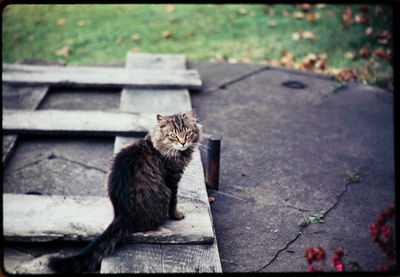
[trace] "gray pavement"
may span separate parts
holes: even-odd
[[[190,61],[187,67],[199,70],[204,84],[202,91],[191,92],[191,99],[207,134],[222,136],[220,183],[218,191],[210,190],[208,194],[216,198],[211,206],[223,271],[228,272],[258,271],[267,272],[305,272],[308,267],[304,254],[306,248],[320,246],[326,251],[327,259],[323,266],[326,271],[335,271],[330,262],[335,247],[344,247],[346,270],[374,271],[388,261],[380,249],[371,241],[368,227],[387,206],[394,203],[393,93],[355,82],[336,93],[332,92],[333,80],[317,74],[260,65],[217,63]],[[107,195],[104,188],[105,174],[113,152],[113,138],[22,138],[12,159],[4,171],[3,191],[13,193],[40,192],[46,194]],[[87,91],[76,90],[72,93],[58,89],[51,92],[40,108],[75,109],[117,109],[120,92],[104,90]],[[20,254],[22,260],[58,251],[56,246],[8,245],[9,258],[15,261]],[[325,214],[324,222],[300,227],[298,222],[314,214]],[[343,175],[347,170],[352,173],[360,172],[360,182],[348,183]],[[295,89],[282,86],[286,81],[298,81],[305,85],[305,89]],[[75,251],[80,248],[69,247],[63,251]],[[112,66],[124,66],[122,61]]]

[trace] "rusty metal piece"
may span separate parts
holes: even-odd
[[[207,188],[212,189],[218,190],[219,182],[219,174],[220,168],[219,170],[220,160],[220,147],[221,139],[223,139],[219,136],[213,136],[208,139],[208,146],[207,165],[205,177],[206,181],[206,184]]]

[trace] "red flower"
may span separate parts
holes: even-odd
[[[344,255],[343,248],[339,247],[340,248],[336,248],[335,253],[335,254],[332,258],[332,265],[336,268],[338,272],[343,272],[344,270],[344,265],[342,261],[341,262],[341,257]]]

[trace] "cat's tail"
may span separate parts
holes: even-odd
[[[123,222],[122,215],[115,218],[104,232],[94,240],[79,253],[77,255],[65,257],[51,257],[49,261],[49,267],[57,273],[75,273],[92,272],[97,269],[102,259],[113,252],[117,243],[121,241],[129,232],[127,227]]]

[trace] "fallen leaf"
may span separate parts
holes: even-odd
[[[302,33],[302,37],[308,39],[316,40],[317,38],[315,34],[309,31],[305,31]]]
[[[385,39],[380,39],[379,38],[378,43],[382,44],[386,44],[390,41],[388,39],[384,38]]]
[[[327,15],[332,17],[336,15],[335,14],[333,11],[329,10],[328,12],[327,10]]]
[[[118,44],[119,44],[123,43],[123,39],[121,38],[117,38],[115,42]]]
[[[371,18],[364,14],[356,14],[354,17],[354,21],[357,23],[369,23],[371,22]]]
[[[307,14],[306,12],[306,16],[307,20],[312,21],[317,19],[321,16],[317,13],[308,12]]]
[[[304,18],[304,13],[302,12],[294,12],[292,15],[293,17],[297,19],[301,19]]]
[[[298,32],[296,32],[292,34],[292,39],[295,40],[299,40],[301,38],[301,34]]]
[[[319,9],[325,8],[326,6],[326,4],[320,3],[322,4],[318,4],[315,6]]]
[[[373,53],[374,56],[379,58],[382,59],[389,59],[390,57],[390,50],[385,51],[383,48],[377,48]]]
[[[359,55],[364,58],[368,57],[370,54],[370,52],[368,48],[364,47],[359,50]]]
[[[329,56],[325,53],[320,54],[318,55],[318,59],[322,60],[326,60],[328,57]]]
[[[309,11],[311,7],[311,5],[307,3],[303,4],[297,4],[296,7],[297,7],[304,11]]]
[[[233,58],[229,58],[228,61],[230,63],[234,64],[238,62],[237,59]]]
[[[174,12],[176,8],[174,6],[168,5],[165,9],[166,11],[170,13]]]
[[[342,69],[335,77],[335,79],[339,82],[350,81],[354,81],[358,80],[358,76],[355,70],[346,69]]]
[[[131,49],[130,52],[140,52],[140,48],[139,47],[135,47]]]
[[[197,33],[193,30],[191,30],[186,33],[191,36],[197,35],[195,34]]]
[[[275,21],[271,21],[266,25],[269,27],[273,27],[277,26],[277,22]]]
[[[64,27],[66,25],[66,21],[64,19],[60,19],[57,21],[57,25],[61,27]]]
[[[164,31],[162,34],[163,37],[166,38],[170,38],[172,35],[173,34],[169,31]]]
[[[237,13],[242,15],[247,14],[247,13],[246,9],[242,8],[240,8],[237,12]]]
[[[288,17],[289,13],[287,10],[283,10],[282,13],[282,15],[286,17],[287,15]]]
[[[70,55],[71,51],[72,51],[70,47],[65,47],[63,48],[62,48],[56,51],[56,55],[58,56],[62,56],[67,57]]]
[[[342,18],[345,24],[349,25],[352,24],[352,12],[350,7],[346,7],[342,16]]]
[[[353,52],[346,52],[344,56],[346,59],[354,59],[355,56]]]
[[[132,34],[131,36],[131,40],[134,41],[139,41],[140,40],[140,36],[139,35],[135,33],[136,34]]]
[[[365,31],[366,36],[367,35],[371,35],[373,32],[373,31],[372,27],[367,27]]]

